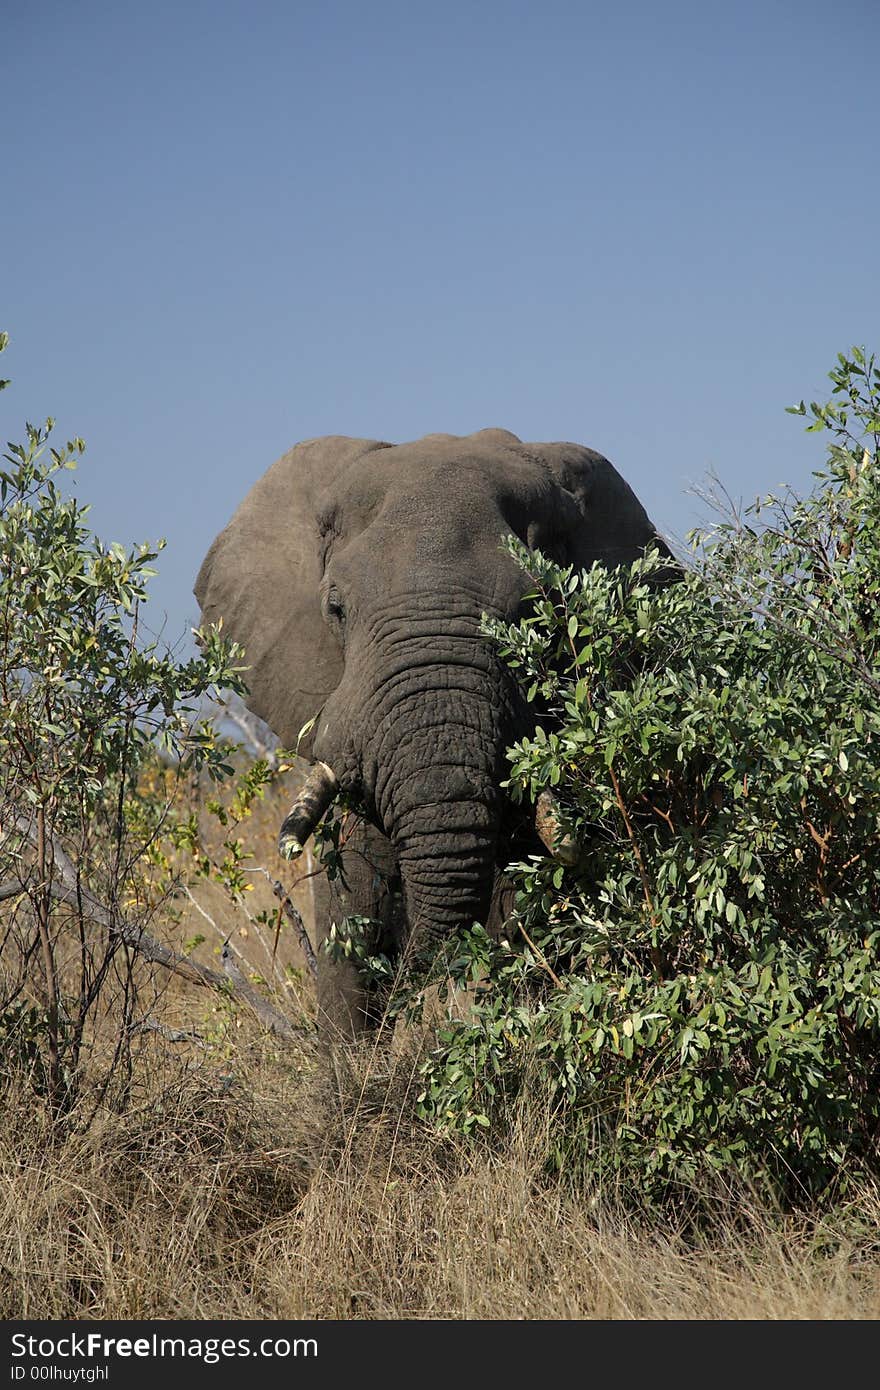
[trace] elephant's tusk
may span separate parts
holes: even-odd
[[[336,776],[328,765],[319,761],[312,768],[297,798],[284,820],[279,833],[279,853],[287,860],[296,859],[302,854],[306,843],[337,793],[339,786]]]
[[[562,832],[560,826],[560,810],[558,802],[550,791],[545,790],[539,796],[536,803],[535,826],[539,837],[553,857],[569,867],[575,865],[579,858],[579,847],[573,837]]]

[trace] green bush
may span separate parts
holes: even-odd
[[[534,735],[511,750],[510,793],[523,802],[552,787],[560,823],[580,847],[576,866],[537,856],[516,866],[517,906],[508,941],[492,942],[478,926],[465,935],[452,972],[476,986],[469,1020],[448,1025],[424,1071],[421,1111],[437,1122],[463,1131],[500,1124],[524,1088],[544,1087],[556,1100],[555,1162],[579,1165],[665,1201],[718,1172],[766,1185],[786,1200],[839,1195],[853,1176],[876,1166],[880,1102],[880,700],[880,369],[857,348],[834,369],[832,402],[809,407],[813,428],[832,431],[826,464],[808,498],[774,497],[695,536],[679,583],[660,586],[657,555],[617,572],[564,570],[513,541],[510,548],[535,580],[532,612],[516,625],[487,628],[542,717]]]
[[[201,718],[202,699],[222,685],[241,689],[235,650],[214,633],[206,634],[201,654],[183,662],[145,637],[140,617],[156,552],[144,544],[131,552],[116,543],[105,547],[86,525],[87,508],[61,490],[58,479],[75,464],[84,447],[78,438],[57,449],[50,442],[53,421],[26,427],[25,442],[8,444],[0,474],[0,1041],[4,1063],[23,1062],[56,1116],[69,1108],[75,1095],[85,1034],[110,986],[119,1006],[116,1045],[109,1046],[109,1070],[119,1066],[135,1011],[129,959],[143,920],[138,869],[156,827],[134,836],[128,806],[145,760],[163,748],[183,767],[204,765],[217,777],[229,772],[211,720]]]

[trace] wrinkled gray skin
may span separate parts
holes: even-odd
[[[389,932],[421,943],[488,916],[508,849],[499,782],[506,775],[505,748],[529,728],[529,715],[491,645],[478,633],[482,614],[514,619],[529,583],[499,543],[508,532],[564,564],[629,563],[657,536],[633,492],[604,457],[575,443],[525,444],[503,430],[487,430],[465,437],[434,435],[402,446],[333,436],[298,444],[253,487],[205,559],[194,588],[207,623],[223,618],[225,633],[245,645],[251,706],[286,746],[294,746],[301,728],[317,714],[308,753],[331,766],[342,788],[362,798],[371,822],[348,843],[344,883],[331,886],[326,920],[356,913],[383,921]],[[335,966],[320,951],[319,1007],[324,1029],[352,1035],[371,1022],[370,1002],[350,965]]]

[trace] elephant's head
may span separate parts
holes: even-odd
[[[603,456],[573,443],[525,444],[506,431],[486,430],[467,437],[435,435],[401,446],[334,436],[298,444],[255,484],[204,560],[195,588],[206,622],[224,619],[225,631],[244,646],[249,664],[250,706],[288,747],[311,719],[310,752],[330,769],[324,780],[360,795],[374,821],[396,845],[411,928],[434,933],[484,916],[494,877],[505,749],[523,730],[524,711],[504,667],[479,631],[482,613],[512,619],[528,587],[528,579],[500,544],[509,533],[565,564],[629,563],[657,536],[633,492]]]

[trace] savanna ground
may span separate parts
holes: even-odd
[[[125,1111],[106,1109],[92,1122],[54,1128],[28,1088],[7,1083],[0,1148],[0,1314],[4,1319],[415,1318],[484,1319],[843,1319],[880,1317],[879,1191],[865,1189],[832,1219],[776,1213],[745,1192],[715,1191],[697,1235],[685,1201],[678,1217],[658,1217],[570,1175],[548,1176],[544,1163],[553,1110],[532,1095],[503,1142],[441,1137],[413,1117],[421,1039],[399,1033],[391,1049],[341,1053],[330,1068],[315,1045],[312,988],[296,945],[282,932],[274,998],[302,1030],[283,1043],[232,1002],[136,962],[140,1016],[151,1023],[134,1038]],[[150,929],[178,948],[205,932],[196,954],[215,965],[221,940],[232,937],[244,967],[267,974],[264,949],[242,908],[202,883],[182,915],[162,909]],[[257,804],[245,830],[252,865],[291,877],[275,852],[275,832],[291,795],[289,777]],[[101,1076],[118,1024],[109,1008],[94,1044],[93,1071]],[[275,902],[259,873],[247,904],[253,920],[253,898]],[[293,889],[307,923],[310,915],[308,882]],[[87,1086],[77,1103],[84,1121],[95,1100]]]

